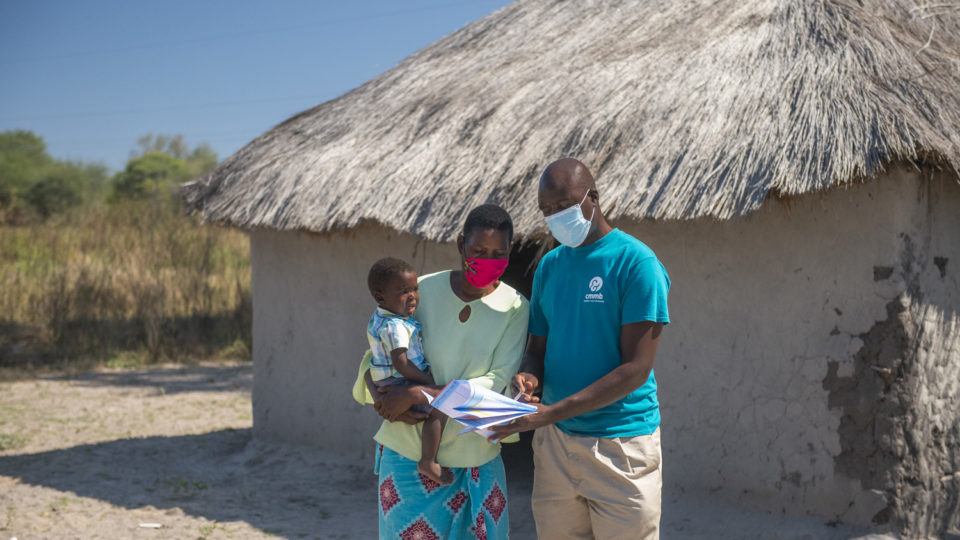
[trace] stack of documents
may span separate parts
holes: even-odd
[[[465,380],[454,380],[447,384],[440,394],[433,398],[430,405],[465,426],[459,433],[476,432],[486,438],[493,434],[487,428],[505,423],[536,412],[535,406],[512,399]]]

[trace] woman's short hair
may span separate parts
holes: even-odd
[[[472,209],[467,216],[463,228],[463,235],[465,239],[474,231],[480,229],[493,229],[506,232],[510,241],[512,241],[513,235],[513,222],[508,212],[497,204],[483,204]]]

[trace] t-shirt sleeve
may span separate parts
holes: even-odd
[[[544,263],[541,261],[536,270],[534,276],[530,302],[529,303],[529,317],[528,330],[530,334],[538,336],[546,336],[548,333],[548,323],[542,308],[542,298],[544,270]]]
[[[671,283],[667,271],[657,258],[650,256],[631,264],[626,274],[627,278],[624,287],[624,294],[621,306],[621,320],[622,324],[641,322],[669,323],[668,296]]]
[[[379,333],[380,339],[386,353],[389,353],[399,348],[409,349],[411,337],[411,330],[401,321],[396,319],[392,319],[385,322],[380,329]]]
[[[373,399],[366,384],[364,377],[365,373],[370,369],[372,355],[368,349],[361,360],[357,378],[353,386],[352,393],[353,398],[361,405],[370,405],[374,403]]]

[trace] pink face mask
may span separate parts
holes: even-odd
[[[487,286],[500,278],[505,271],[509,263],[509,259],[481,258],[465,258],[467,271],[464,273],[467,281],[473,286],[477,288],[482,288]]]

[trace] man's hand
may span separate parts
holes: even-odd
[[[539,379],[533,374],[525,372],[520,372],[515,375],[512,381],[512,386],[515,392],[520,393],[523,401],[534,403],[539,402],[539,398],[533,395],[539,389],[540,383]]]
[[[496,442],[511,434],[527,431],[555,423],[554,414],[554,410],[551,406],[534,403],[538,410],[537,412],[520,418],[510,423],[491,427],[490,429],[494,434],[489,437],[490,442]]]

